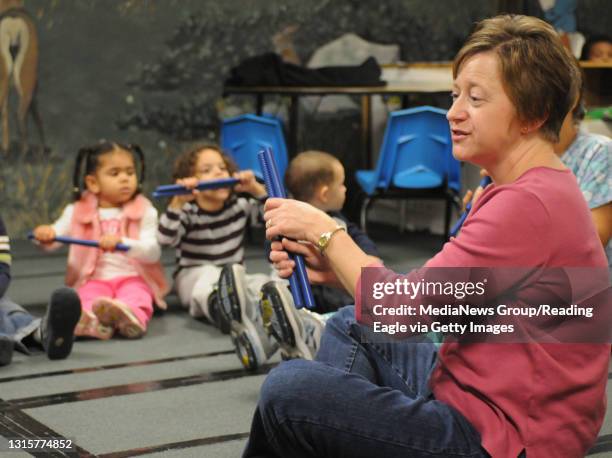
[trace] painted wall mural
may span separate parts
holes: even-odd
[[[287,0],[59,0],[0,0],[0,106],[2,110],[0,157],[0,210],[13,237],[22,238],[34,225],[54,219],[70,197],[72,169],[78,147],[105,138],[141,144],[147,159],[146,193],[156,185],[169,180],[172,159],[191,142],[216,140],[220,118],[254,110],[249,97],[222,98],[223,83],[232,68],[248,57],[275,50],[296,61],[306,62],[316,49],[348,32],[372,42],[399,45],[401,61],[450,61],[476,20],[496,13],[498,2],[487,0],[377,0],[310,0],[304,3]],[[358,146],[359,113],[348,111],[333,117],[304,113],[299,147],[325,149],[339,156],[350,171]],[[577,15],[580,31],[605,33],[611,21],[608,0],[580,0]],[[275,102],[274,115],[286,116],[282,98]],[[517,3],[534,5],[538,0],[527,0]]]
[[[1,146],[4,153],[8,152],[10,145],[9,114],[9,101],[10,89],[14,88],[17,96],[16,123],[19,134],[19,149],[22,154],[26,154],[28,147],[27,116],[31,114],[38,130],[41,142],[41,148],[44,148],[44,138],[42,122],[38,111],[36,96],[39,43],[34,19],[23,6],[23,2],[19,0],[1,0],[0,8],[0,97],[2,136]]]

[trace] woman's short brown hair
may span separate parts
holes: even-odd
[[[200,144],[195,146],[188,151],[179,156],[174,163],[173,180],[195,176],[195,168],[199,154],[204,150],[208,149],[216,151],[219,153],[227,168],[229,175],[232,176],[237,171],[237,167],[234,161],[218,146],[214,144]]]
[[[503,15],[481,21],[458,53],[453,64],[453,78],[456,78],[463,64],[470,58],[479,53],[492,51],[498,56],[502,77],[502,82],[508,96],[514,105],[521,121],[530,122],[544,121],[540,130],[544,138],[552,142],[558,142],[560,129],[566,115],[571,109],[577,97],[580,85],[580,70],[574,58],[564,46],[554,28],[538,18],[519,15]]]

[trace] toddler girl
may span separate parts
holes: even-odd
[[[66,278],[66,284],[77,289],[82,305],[81,318],[75,330],[75,335],[106,339],[110,339],[115,331],[126,338],[139,338],[146,332],[147,324],[152,315],[154,302],[165,309],[164,297],[168,288],[160,262],[160,249],[156,240],[157,212],[148,199],[141,195],[136,168],[136,155],[141,164],[140,179],[144,179],[144,158],[141,150],[136,146],[104,142],[93,146],[82,148],[78,154],[74,175],[75,203],[68,205],[59,219],[52,225],[38,226],[34,232],[35,239],[42,244],[49,246],[56,236],[66,236],[99,241],[100,249],[75,245],[70,245]],[[115,251],[118,243],[127,244],[131,248],[126,252]],[[85,166],[83,176],[81,170],[82,162]]]

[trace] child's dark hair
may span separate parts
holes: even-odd
[[[73,175],[73,197],[75,201],[80,200],[84,186],[82,177],[95,173],[99,165],[99,157],[116,150],[121,150],[130,153],[134,158],[134,162],[140,162],[139,184],[136,193],[140,192],[142,183],[145,177],[145,168],[144,155],[141,149],[138,145],[130,144],[129,145],[104,140],[96,144],[79,149]],[[81,170],[83,161],[85,162],[84,171]]]
[[[208,149],[213,150],[219,153],[227,168],[229,175],[232,176],[237,171],[237,167],[235,163],[219,146],[212,144],[199,144],[194,147],[177,158],[174,165],[173,176],[173,180],[191,177],[195,175],[195,167],[200,153],[204,150]]]
[[[330,185],[334,180],[334,164],[340,163],[338,159],[330,154],[324,152],[311,150],[299,153],[290,163],[285,174],[285,184],[288,191],[295,199],[307,202],[313,198],[318,188],[323,185]]]
[[[580,60],[590,60],[591,56],[590,55],[592,47],[597,43],[603,42],[612,43],[612,37],[604,34],[596,34],[589,37],[584,44],[581,51],[581,55]]]

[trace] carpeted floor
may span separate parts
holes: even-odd
[[[278,356],[258,374],[245,373],[234,353],[229,338],[205,323],[192,319],[175,304],[167,313],[153,317],[147,336],[141,340],[83,341],[76,342],[72,355],[64,361],[49,361],[42,352],[28,356],[16,353],[12,365],[0,369],[0,458],[29,455],[24,452],[9,451],[8,438],[51,438],[71,440],[75,446],[74,452],[40,456],[86,456],[119,457],[146,455],[178,457],[238,457],[243,449],[259,390],[267,371],[280,360]],[[15,301],[25,304],[33,314],[41,314],[46,300],[53,288],[62,283],[65,261],[64,252],[44,256],[26,242],[14,242],[14,278],[9,294]],[[420,265],[441,247],[439,238],[421,234],[400,234],[374,227],[372,236],[379,245],[387,265],[401,271]],[[598,442],[589,456],[601,457],[612,456],[612,417],[608,414]],[[250,245],[247,251],[247,265],[250,271],[268,272],[259,246]],[[171,270],[173,252],[164,252],[164,264]]]

